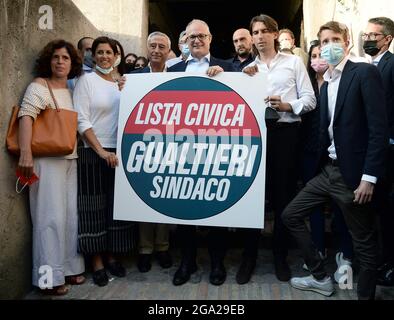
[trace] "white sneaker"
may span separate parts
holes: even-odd
[[[334,279],[338,284],[341,278],[345,273],[346,268],[344,267],[347,266],[351,267],[352,263],[350,260],[344,258],[342,252],[338,252],[336,255],[336,259],[337,269],[334,274]]]
[[[334,287],[331,279],[328,275],[325,279],[321,280],[316,280],[311,274],[310,276],[304,277],[296,277],[291,279],[290,282],[291,286],[297,289],[316,292],[325,296],[330,296],[335,292]]]

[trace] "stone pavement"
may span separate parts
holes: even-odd
[[[356,290],[341,290],[336,284],[336,293],[331,297],[325,297],[320,294],[293,289],[288,283],[278,281],[275,277],[271,250],[260,248],[258,260],[254,275],[249,283],[245,285],[238,285],[235,280],[235,276],[242,253],[241,249],[232,249],[228,251],[225,263],[227,270],[227,280],[222,286],[214,286],[209,283],[209,275],[210,267],[207,249],[199,249],[198,262],[199,270],[187,284],[178,287],[172,286],[172,278],[179,264],[180,253],[178,249],[172,249],[175,264],[169,269],[164,270],[154,261],[151,271],[147,273],[140,273],[136,266],[136,254],[122,261],[127,268],[127,274],[125,278],[111,278],[109,284],[101,288],[93,284],[91,274],[87,274],[87,280],[85,284],[78,286],[73,286],[67,295],[60,297],[46,297],[33,290],[25,299],[85,299],[94,300],[98,299],[135,300],[353,300],[357,299]],[[302,268],[303,262],[297,250],[291,250],[288,261],[294,276],[308,275]],[[380,300],[394,300],[394,288],[378,287],[376,297]],[[335,252],[329,252],[329,261],[327,265],[327,270],[332,273],[335,271]]]

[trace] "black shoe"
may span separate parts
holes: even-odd
[[[377,284],[383,286],[394,286],[394,267],[386,264],[386,265],[380,268],[379,267],[378,273]]]
[[[236,275],[236,282],[239,284],[245,284],[249,282],[256,265],[256,259],[252,258],[243,258],[242,262]]]
[[[286,259],[281,257],[282,258],[275,257],[274,260],[275,273],[278,280],[285,282],[289,281],[291,277],[291,271],[286,261]]]
[[[181,285],[187,282],[190,278],[191,274],[192,274],[197,271],[197,266],[195,263],[189,264],[191,263],[182,263],[174,275],[173,282],[174,285],[177,286]]]
[[[211,284],[219,286],[220,285],[224,283],[226,278],[226,271],[224,266],[222,262],[214,264],[212,266],[209,278]]]
[[[107,264],[107,268],[109,272],[113,275],[117,277],[125,277],[126,275],[126,269],[122,266],[120,262],[116,261],[112,261]]]
[[[138,262],[137,265],[138,269],[141,273],[145,273],[149,271],[150,271],[152,265],[151,264],[151,254],[139,254]]]
[[[102,269],[100,269],[93,272],[93,282],[97,285],[101,287],[106,286],[108,283],[108,277],[106,272],[104,268]]]
[[[170,268],[172,265],[172,260],[171,256],[168,251],[159,251],[161,252],[157,252],[156,256],[159,264],[162,268]]]

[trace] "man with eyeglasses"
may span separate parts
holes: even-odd
[[[278,280],[287,282],[291,277],[291,271],[287,262],[289,243],[289,233],[281,219],[282,212],[296,194],[297,180],[297,151],[299,127],[301,120],[301,115],[314,109],[316,105],[315,94],[304,64],[298,56],[286,54],[279,52],[279,30],[277,22],[268,15],[259,15],[251,19],[250,27],[252,34],[253,43],[258,52],[256,60],[242,71],[250,75],[260,72],[266,74],[269,81],[267,88],[268,97],[260,97],[273,113],[277,114],[276,119],[266,119],[267,131],[266,196],[275,213],[273,236],[273,250],[275,273]],[[256,229],[250,229],[250,236],[245,245],[244,257],[236,277],[238,283],[246,283],[249,279],[256,260],[260,230]]]
[[[394,38],[394,23],[390,18],[382,17],[369,19],[365,32],[362,36],[364,43],[363,47],[366,54],[370,55],[372,59],[372,63],[376,66],[382,76],[385,93],[387,112],[388,117],[390,134],[389,147],[389,155],[388,168],[386,178],[382,182],[380,191],[376,202],[380,220],[380,229],[382,241],[381,245],[382,252],[381,265],[378,270],[378,284],[388,286],[394,286],[394,201],[393,197],[390,193],[394,179],[394,55],[388,50]]]
[[[232,65],[226,61],[215,58],[210,54],[210,44],[212,40],[212,36],[207,23],[201,20],[194,19],[186,26],[187,43],[190,50],[190,54],[186,61],[182,61],[168,69],[168,72],[187,72],[204,73],[212,77],[224,71],[233,71]],[[174,285],[181,285],[185,283],[189,280],[191,275],[197,271],[196,256],[197,250],[196,227],[188,225],[178,225],[177,230],[180,239],[182,259],[180,266],[174,275],[173,282]],[[209,278],[211,284],[216,285],[220,285],[226,280],[226,271],[223,262],[226,249],[227,228],[219,227],[209,227],[208,242],[208,248],[211,261],[211,270]]]
[[[320,173],[307,184],[285,209],[282,216],[283,221],[292,234],[301,250],[302,254],[311,276],[292,278],[290,283],[294,288],[307,291],[313,291],[329,297],[335,292],[331,277],[326,273],[323,261],[313,243],[305,221],[315,209],[331,199],[340,207],[353,241],[354,250],[360,263],[360,268],[357,289],[358,300],[374,299],[375,295],[377,268],[377,245],[374,209],[371,203],[377,181],[384,177],[388,136],[388,128],[383,86],[381,76],[376,68],[366,63],[355,63],[349,60],[348,55],[349,37],[345,26],[335,21],[331,21],[320,27],[318,35],[321,45],[321,57],[328,62],[329,67],[323,77],[325,81],[320,90],[320,120],[319,151]],[[340,279],[342,285],[352,283],[354,279],[348,279],[353,273],[349,270],[344,277]]]
[[[189,72],[198,72],[205,73],[209,76],[214,76],[224,71],[233,71],[232,65],[223,60],[215,58],[210,53],[210,44],[212,40],[212,35],[210,34],[209,27],[204,21],[195,19],[190,22],[186,28],[186,40],[189,47],[190,54],[186,61],[182,61],[175,65],[169,68],[168,72],[180,72],[184,71]]]

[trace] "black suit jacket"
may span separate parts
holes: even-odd
[[[234,71],[232,64],[224,60],[218,59],[214,57],[211,54],[210,59],[209,67],[210,66],[215,66],[217,65],[223,68],[223,70],[227,72],[231,72]],[[184,60],[168,68],[168,72],[183,72],[186,70],[187,64]]]
[[[380,72],[382,76],[383,81],[383,85],[385,90],[386,103],[390,135],[391,138],[394,139],[394,55],[388,51],[384,55],[381,59],[377,67]]]
[[[388,145],[388,127],[386,110],[382,80],[378,70],[375,66],[364,63],[355,63],[348,61],[344,68],[338,89],[333,126],[333,132],[338,162],[341,174],[348,187],[355,190],[359,185],[363,174],[374,176],[379,179],[385,175],[386,153]],[[319,152],[321,165],[327,161],[328,153],[327,149],[330,144],[328,129],[330,122],[328,108],[327,83],[323,83],[321,90],[320,104],[321,110],[320,148]]]

